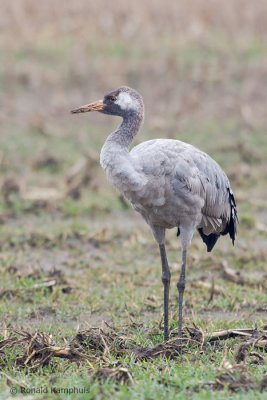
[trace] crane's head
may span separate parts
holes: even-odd
[[[125,86],[117,89],[105,95],[103,99],[94,102],[80,107],[71,111],[73,113],[82,113],[86,112],[97,111],[106,114],[119,116],[124,118],[132,114],[143,116],[144,111],[144,107],[142,98],[140,94],[135,90]]]

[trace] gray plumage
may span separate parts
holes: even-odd
[[[177,285],[179,293],[179,320],[178,333],[181,337],[182,323],[182,306],[185,283],[186,251],[197,228],[207,247],[207,251],[211,251],[220,235],[229,234],[234,244],[237,221],[236,205],[228,178],[216,162],[205,153],[191,145],[178,140],[164,139],[159,139],[143,142],[129,151],[129,147],[138,131],[144,119],[144,107],[141,95],[133,89],[126,87],[122,87],[106,95],[103,100],[83,106],[71,112],[76,113],[90,111],[98,111],[106,114],[122,116],[123,120],[117,130],[109,135],[101,151],[100,162],[110,181],[131,203],[134,209],[140,213],[151,228],[156,240],[159,245],[162,263],[162,278],[164,286],[164,337],[168,340],[168,303],[170,279],[170,275],[165,248],[165,230],[171,228],[177,228],[180,236],[182,249],[182,272]]]

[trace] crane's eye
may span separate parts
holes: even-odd
[[[115,95],[110,95],[108,98],[110,101],[115,102],[117,98],[116,97]]]

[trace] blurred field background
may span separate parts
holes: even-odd
[[[103,320],[116,325],[136,322],[138,328],[132,328],[132,334],[145,346],[163,340],[160,334],[150,342],[146,340],[149,330],[159,326],[162,315],[162,289],[158,250],[148,229],[140,218],[118,195],[106,180],[98,164],[98,153],[106,137],[118,124],[120,120],[96,114],[73,116],[68,112],[73,108],[98,99],[111,90],[122,85],[132,86],[143,95],[146,108],[146,122],[134,143],[157,137],[177,138],[191,143],[207,152],[220,163],[230,178],[237,199],[240,223],[236,246],[232,247],[230,240],[221,239],[212,254],[207,254],[201,240],[195,237],[191,246],[185,302],[186,324],[195,324],[206,330],[262,326],[267,320],[266,270],[267,206],[267,89],[267,1],[229,0],[223,3],[218,0],[188,0],[167,3],[162,0],[111,1],[71,0],[65,1],[1,0],[0,31],[0,268],[1,274],[0,307],[3,337],[8,337],[14,330],[43,331],[60,341],[73,337],[78,330],[101,325]],[[1,361],[2,371],[31,385],[49,384],[51,375],[58,385],[86,385],[92,389],[91,398],[105,398],[109,392],[116,398],[156,398],[154,393],[171,398],[225,398],[225,392],[210,393],[206,388],[194,395],[192,383],[212,380],[225,355],[223,344],[214,357],[213,350],[191,366],[189,358],[177,364],[162,360],[154,364],[133,366],[134,386],[120,385],[108,380],[102,387],[95,381],[88,381],[88,371],[84,366],[79,370],[64,360],[34,375],[16,369],[14,351]],[[173,279],[171,289],[172,327],[176,327],[176,282],[180,267],[179,243],[172,230],[168,235],[168,247]],[[242,388],[233,398],[263,399],[264,394],[256,390],[244,394]],[[264,363],[258,367],[248,365],[250,373],[259,380],[266,370]],[[7,396],[9,382],[4,376],[1,382],[3,396]],[[231,359],[235,342],[229,342],[227,353]],[[161,378],[167,376],[169,385]],[[131,361],[124,361],[128,369]],[[213,280],[218,287],[214,292]]]

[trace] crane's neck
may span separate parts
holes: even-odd
[[[131,113],[124,117],[121,124],[114,132],[109,135],[104,144],[101,151],[100,157],[100,161],[101,165],[105,170],[109,167],[115,167],[115,165],[121,161],[120,156],[126,157],[129,156],[129,147],[133,140],[135,136],[138,132],[144,118],[143,113]]]
[[[133,139],[138,132],[143,120],[143,115],[132,113],[123,118],[121,125],[117,128],[115,132],[111,133],[108,137],[106,141],[106,143],[108,143],[120,146],[121,148],[128,149],[133,140]]]

